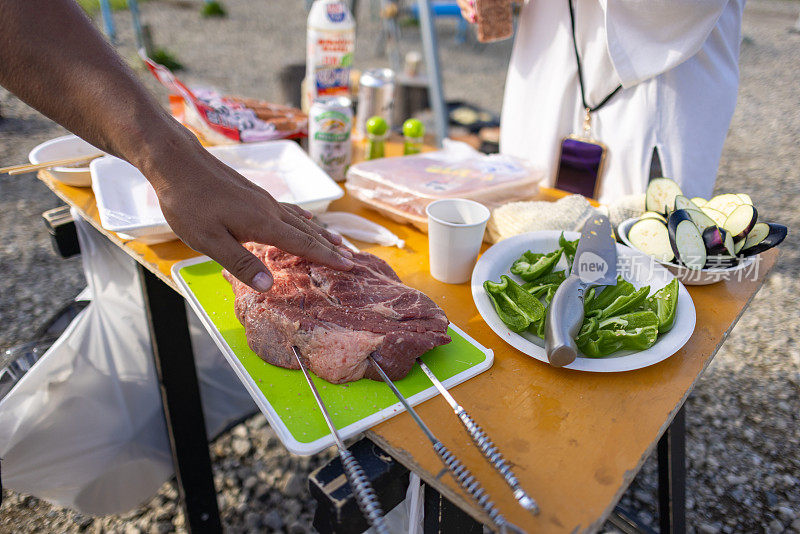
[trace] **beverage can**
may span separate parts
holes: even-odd
[[[361,76],[359,81],[358,106],[356,122],[354,130],[356,138],[363,139],[366,135],[366,123],[369,118],[376,116],[383,117],[391,131],[392,125],[395,85],[395,74],[393,70],[386,68],[366,70]]]
[[[334,180],[343,181],[351,160],[351,133],[353,118],[350,98],[341,97],[321,97],[315,100],[309,111],[309,154],[313,161]]]
[[[306,89],[308,101],[313,102],[318,96],[350,96],[350,73],[355,45],[355,23],[346,3],[342,0],[316,0],[310,10],[307,25]]]

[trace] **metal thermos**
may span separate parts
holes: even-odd
[[[392,125],[395,85],[395,74],[393,70],[386,68],[368,70],[362,73],[359,83],[357,116],[353,131],[355,139],[362,139],[366,137],[366,121],[373,116],[379,116],[385,119],[391,131]]]

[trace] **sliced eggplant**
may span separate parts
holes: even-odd
[[[727,216],[740,205],[744,204],[744,201],[736,194],[721,194],[710,199],[704,208],[714,209],[723,213]]]
[[[695,205],[702,208],[708,201],[708,200],[701,197],[694,197],[690,199]]]
[[[694,223],[698,226],[699,231],[702,233],[705,229],[710,227],[717,226],[716,222],[710,217],[698,209],[694,210],[687,210]]]
[[[676,195],[674,203],[674,209],[698,210],[701,208],[686,197],[682,195]]]
[[[750,204],[741,204],[729,214],[722,227],[733,235],[734,240],[739,240],[745,238],[757,222],[758,214],[754,206]]]
[[[705,267],[707,269],[711,268],[724,269],[730,268],[735,266],[738,264],[738,260],[735,256],[729,255],[716,255],[714,256],[708,256],[707,261]]]
[[[776,223],[766,223],[769,227],[769,232],[767,236],[757,244],[748,247],[746,243],[742,251],[742,256],[750,256],[759,254],[781,243],[785,238],[788,232],[787,227]]]
[[[654,211],[665,214],[673,208],[676,196],[682,194],[681,190],[677,183],[670,179],[661,177],[652,179],[649,183],[646,192],[646,209],[649,211]]]
[[[747,194],[740,193],[736,195],[741,199],[744,204],[753,205],[753,202],[751,198],[748,194]]]
[[[663,214],[653,211],[647,211],[639,218],[642,219],[651,218],[659,220],[665,224],[666,224],[667,221]]]
[[[720,256],[724,255],[733,256],[735,248],[733,239],[730,233],[724,229],[716,226],[708,228],[701,233],[705,244],[708,256]]]
[[[658,219],[651,217],[641,219],[632,225],[628,233],[628,239],[636,248],[662,262],[671,262],[674,258],[674,253],[670,241],[669,233],[666,225]]]
[[[722,227],[727,219],[727,215],[720,211],[712,208],[709,208],[707,205],[700,209],[705,214],[713,220],[716,226]]]
[[[702,235],[686,210],[677,210],[671,213],[668,222],[668,228],[671,246],[676,258],[689,269],[698,270],[704,267],[707,259],[707,255],[705,243]]]
[[[743,245],[742,250],[745,249],[750,248],[762,242],[770,233],[770,228],[769,224],[761,222],[763,223],[756,223],[753,228],[748,234]]]
[[[734,252],[737,256],[744,246],[746,242],[746,238],[742,238],[734,243]]]

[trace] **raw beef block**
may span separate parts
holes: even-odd
[[[509,38],[513,32],[513,21],[511,5],[511,0],[476,0],[477,30],[477,34],[479,42],[490,42]]]
[[[447,332],[448,320],[442,309],[423,293],[404,285],[386,262],[368,253],[354,253],[355,267],[349,271],[338,271],[287,253],[275,247],[248,242],[245,247],[262,260],[272,273],[274,280],[271,290],[265,293],[256,292],[225,271],[223,275],[232,285],[235,296],[235,312],[245,331],[250,348],[263,359],[272,364],[291,369],[299,369],[291,348],[297,346],[311,371],[321,378],[333,383],[342,383],[366,378],[381,380],[366,358],[371,354],[390,378],[396,380],[407,375],[417,357],[433,348],[451,342]]]

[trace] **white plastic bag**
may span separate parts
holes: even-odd
[[[75,319],[62,336],[0,403],[0,454],[4,487],[26,493],[91,514],[108,514],[128,511],[150,497],[174,473],[135,261],[73,212],[81,246],[83,263],[93,302]],[[209,436],[214,435],[229,423],[255,410],[254,404],[193,313],[188,312]]]
[[[405,244],[403,240],[386,228],[363,217],[346,212],[326,212],[316,216],[325,225],[328,230],[338,233],[344,236],[366,242],[379,244],[385,246],[395,246],[399,248],[403,248]]]

